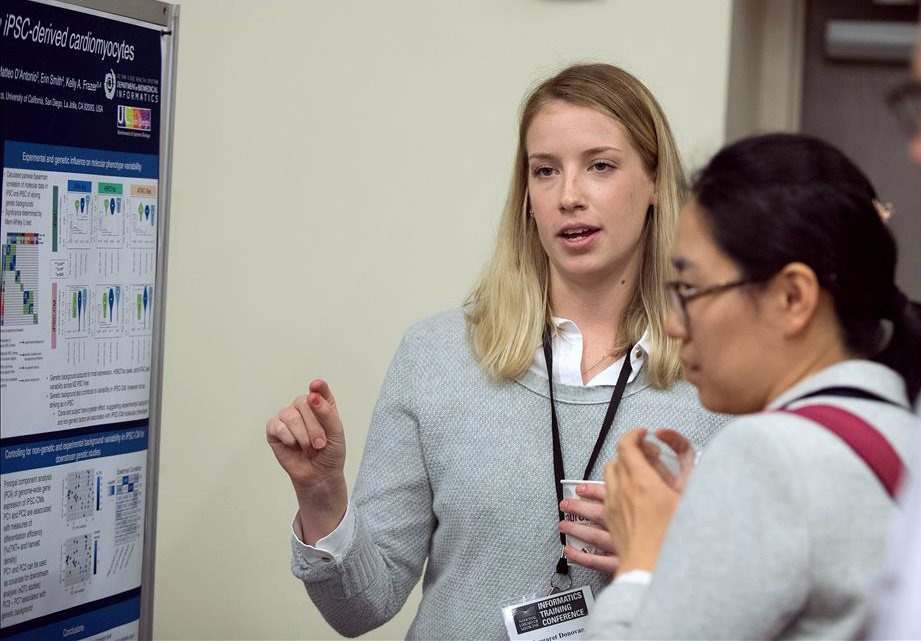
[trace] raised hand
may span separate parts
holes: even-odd
[[[266,422],[266,438],[281,466],[290,477],[298,499],[303,542],[311,544],[330,533],[339,523],[347,508],[347,488],[343,472],[346,448],[343,428],[333,394],[325,381],[318,379],[310,383],[308,393],[295,398],[290,405],[283,408]]]
[[[618,446],[618,455],[607,464],[605,470],[605,482],[607,493],[605,508],[607,527],[620,557],[619,573],[636,569],[651,571],[655,566],[668,526],[680,499],[680,494],[652,465],[643,446],[646,429],[636,429],[624,436]]]

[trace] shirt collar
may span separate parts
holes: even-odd
[[[855,387],[875,394],[906,408],[910,408],[904,382],[899,374],[882,364],[871,361],[854,359],[840,362],[824,369],[804,379],[781,394],[767,406],[765,410],[773,410],[784,406],[802,396],[825,388],[842,386]]]
[[[583,338],[580,330],[573,321],[560,317],[552,317],[552,322],[558,331],[553,334],[551,345],[553,350],[554,364],[553,381],[557,383],[581,387],[614,386],[625,361],[624,357],[619,359],[602,371],[597,374],[587,383],[582,382],[581,369]],[[648,357],[650,337],[648,327],[638,342],[632,348],[630,354],[631,373],[627,383],[632,383],[639,373]],[[530,371],[546,379],[548,375],[542,345],[536,351],[530,367]]]

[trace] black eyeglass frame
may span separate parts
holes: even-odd
[[[672,303],[677,302],[681,312],[680,319],[682,323],[682,328],[686,334],[690,335],[690,319],[687,308],[688,303],[702,297],[724,292],[735,288],[764,281],[763,279],[755,278],[744,278],[738,280],[699,287],[694,286],[680,280],[670,281],[665,284],[667,292]],[[687,289],[694,290],[687,293]]]

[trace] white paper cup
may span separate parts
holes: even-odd
[[[681,465],[677,454],[669,445],[659,439],[650,431],[645,437],[645,441],[656,445],[659,450],[659,459],[666,468],[671,472],[673,476],[678,477],[681,475]],[[694,467],[699,462],[702,452],[698,450],[694,452]]]
[[[576,495],[576,487],[581,484],[604,485],[603,481],[589,481],[565,479],[561,480],[563,499],[572,498],[588,501],[590,500]],[[579,538],[567,533],[565,536],[566,544],[583,552],[589,554],[595,554],[599,553],[595,546]],[[570,513],[563,513],[566,520],[593,527],[597,527],[593,522]]]
[[[676,477],[680,476],[681,469],[677,454],[672,450],[670,446],[659,439],[652,433],[652,432],[648,432],[644,440],[655,445],[659,448],[659,453],[658,457],[661,463]]]

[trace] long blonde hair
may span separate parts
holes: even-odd
[[[620,68],[605,64],[572,65],[539,85],[526,97],[520,119],[517,152],[509,191],[500,225],[495,251],[480,280],[465,302],[468,337],[475,355],[487,374],[494,379],[513,379],[528,369],[546,327],[551,326],[548,259],[540,242],[533,217],[529,216],[526,134],[535,116],[548,102],[559,101],[592,108],[624,125],[649,175],[655,179],[655,205],[646,221],[642,270],[635,293],[619,324],[617,335],[621,347],[638,342],[647,327],[651,338],[647,377],[653,387],[668,388],[681,376],[677,342],[667,337],[664,326],[667,300],[664,284],[672,272],[670,257],[678,213],[686,191],[685,177],[673,135],[663,111],[650,91],[636,78]]]

